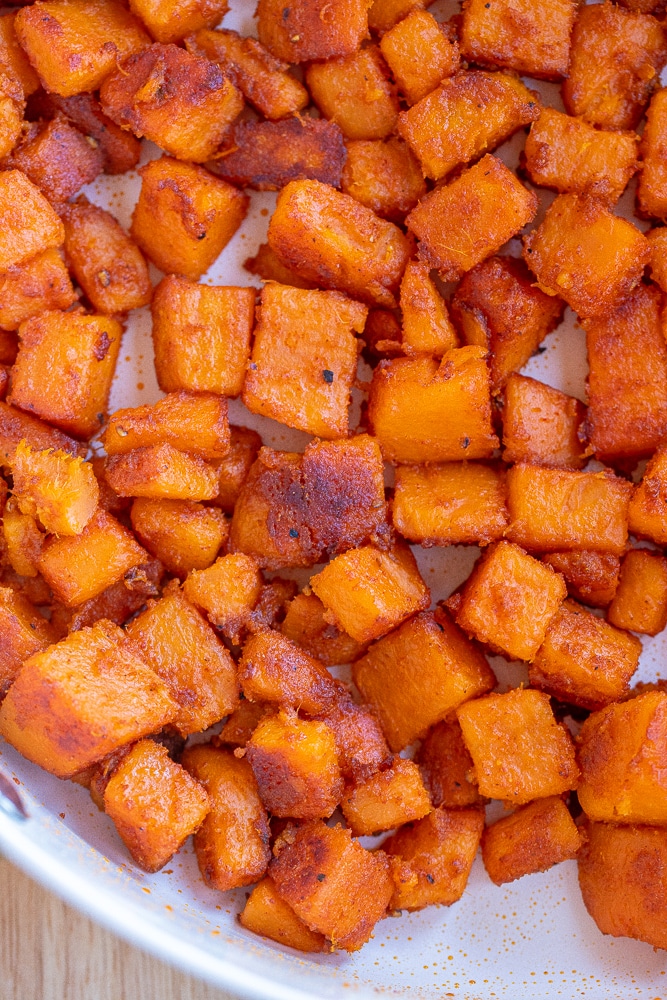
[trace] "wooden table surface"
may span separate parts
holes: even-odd
[[[0,1000],[235,1000],[232,994],[215,988],[173,969],[161,961],[129,945],[63,903],[60,899],[37,884],[0,856]]]

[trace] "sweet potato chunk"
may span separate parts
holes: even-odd
[[[370,29],[376,34],[383,35],[396,24],[415,10],[420,10],[427,6],[426,0],[372,0],[368,13],[368,21]]]
[[[357,51],[362,40],[368,36],[368,0],[310,0],[285,8],[280,0],[260,0],[257,6],[258,36],[261,43],[267,47],[274,56],[289,63],[319,60],[348,55]]]
[[[104,114],[98,100],[90,92],[68,97],[62,97],[52,93],[48,97],[54,108],[60,111],[85,135],[97,144],[103,158],[105,174],[121,174],[136,167],[140,156],[140,143],[132,134],[123,130],[114,122]]]
[[[648,635],[655,635],[663,630],[667,624],[667,560],[662,556],[643,549],[633,549],[627,553],[621,565],[619,585],[613,600],[609,607],[607,616],[609,621],[617,627]]]
[[[483,802],[473,778],[473,763],[465,744],[460,726],[454,714],[436,724],[428,733],[419,748],[415,758],[434,807],[444,806],[450,808],[458,808],[479,805]]]
[[[45,650],[56,638],[55,631],[25,596],[10,588],[3,585],[0,589],[0,702],[18,673],[24,661],[34,654]]]
[[[132,505],[131,514],[132,526],[138,538],[151,554],[159,558],[167,570],[183,578],[192,569],[200,570],[212,565],[228,536],[228,524],[222,512],[192,501],[180,500],[137,498]]]
[[[557,79],[567,75],[571,33],[577,9],[573,0],[548,0],[537,5],[530,0],[493,0],[493,5],[487,8],[485,0],[465,0],[461,28],[461,47],[463,56],[470,61],[480,64],[511,69],[525,75],[547,79]]]
[[[582,427],[587,409],[579,400],[534,379],[514,373],[509,376],[505,386],[503,414],[503,460],[508,463],[531,463],[536,465],[580,469],[586,464],[585,450],[581,438],[585,434]]]
[[[484,831],[481,844],[483,861],[490,878],[498,886],[535,872],[546,871],[555,864],[576,857],[583,840],[563,800],[558,797],[548,797],[529,804],[517,810],[510,816],[495,822]]]
[[[306,70],[305,80],[314,102],[324,117],[338,125],[347,139],[354,140],[383,139],[393,132],[398,118],[399,107],[394,85],[390,82],[390,74],[378,47],[370,45],[346,57],[311,64]]]
[[[664,191],[667,180],[667,173],[665,169],[665,151],[667,147],[667,89],[661,89],[653,96],[647,114],[647,120],[641,142],[642,158],[643,162],[637,189],[637,203],[642,214],[655,217],[667,222],[667,196]]]
[[[0,20],[0,64],[5,67],[11,76],[18,78],[26,98],[34,93],[39,87],[39,80],[26,54],[19,44],[15,29],[15,21],[17,12],[5,12]]]
[[[5,403],[0,401],[0,465],[6,467],[19,443],[24,440],[34,449],[39,451],[48,449],[61,450],[71,455],[84,457],[87,451],[87,447],[34,416],[24,413]]]
[[[259,599],[262,583],[262,577],[255,561],[249,556],[240,553],[219,557],[211,567],[200,571],[193,570],[186,579],[183,590],[187,599],[207,613],[212,622],[234,641],[238,642],[239,636],[248,616]]]
[[[223,460],[216,464],[219,480],[219,487],[218,492],[211,502],[228,513],[232,513],[242,487],[255,460],[261,447],[261,438],[255,431],[245,427],[230,425],[230,450]]]
[[[378,140],[360,140],[347,142],[347,154],[340,181],[341,189],[382,217],[400,223],[406,214],[415,206],[427,189],[417,161],[407,146],[400,138],[393,136],[384,141]]]
[[[4,552],[6,560],[15,572],[21,576],[33,579],[39,575],[38,564],[44,546],[45,536],[32,515],[22,513],[14,499],[10,498],[7,502],[2,519],[2,537]]]
[[[119,625],[123,624],[146,604],[148,598],[158,597],[163,568],[157,560],[150,560],[131,569],[121,580],[107,588],[98,595],[71,608],[58,604],[53,610],[51,622],[59,629],[61,634],[76,631],[84,627],[93,625],[101,618],[105,618]]]
[[[399,91],[405,98],[408,104],[415,104],[436,88],[445,78],[453,75],[459,67],[459,51],[457,43],[449,34],[445,26],[437,22],[431,14],[421,9],[415,9],[400,20],[383,35],[379,44],[382,54],[392,72]]]
[[[250,637],[246,643],[238,666],[239,678],[245,698],[250,701],[271,702],[315,715],[329,708],[337,697],[336,683],[322,663],[301,649],[286,637],[272,630],[267,630]]]
[[[177,708],[166,687],[141,657],[138,647],[114,624],[102,620],[91,628],[85,628],[26,660],[0,708],[0,733],[27,758],[59,777],[70,777],[128,743],[160,729],[175,717]]]
[[[649,265],[652,278],[664,292],[667,292],[667,227],[664,226],[649,230],[646,234],[650,248],[650,260]]]
[[[21,141],[11,154],[8,164],[22,171],[42,192],[53,204],[64,203],[77,192],[83,185],[93,181],[103,169],[103,158],[100,150],[72,125],[65,116],[58,112],[50,122],[43,124],[34,123],[28,126]]]
[[[0,158],[4,159],[10,154],[21,138],[24,118],[25,105],[24,94],[20,81],[2,62],[0,52]]]
[[[583,551],[553,552],[545,555],[542,560],[564,576],[569,595],[585,604],[595,607],[606,607],[612,600],[618,585],[620,566],[620,558],[615,555],[588,550]]]
[[[378,772],[366,781],[345,792],[341,802],[341,809],[348,825],[355,836],[369,835],[401,826],[419,820],[432,810],[430,799],[422,781],[418,767],[413,761],[397,757],[388,769]]]
[[[167,749],[154,741],[145,739],[135,744],[113,772],[104,790],[104,810],[111,818],[135,862],[147,872],[159,871],[182,845],[190,834],[194,833],[210,810],[210,801],[204,788],[182,767],[170,759]]]
[[[228,9],[228,0],[132,0],[130,9],[143,23],[158,42],[164,43],[177,42],[193,31],[212,27],[220,21]]]
[[[64,241],[64,231],[62,223],[52,207],[36,185],[20,170],[0,171],[0,273],[25,262],[44,251],[58,246]]]
[[[198,501],[211,499],[217,494],[218,480],[216,469],[199,455],[182,451],[167,443],[140,447],[125,453],[114,455],[106,460],[105,473],[107,482],[119,496]]]
[[[239,923],[248,930],[287,946],[303,952],[322,952],[325,947],[324,935],[311,930],[296,914],[292,908],[280,897],[272,880],[267,876],[252,890],[242,911],[239,915]]]
[[[75,302],[77,297],[59,250],[52,248],[38,254],[22,264],[11,267],[0,275],[0,330],[16,330],[26,320],[42,312],[52,310],[66,310]],[[11,359],[3,357],[3,363]]]
[[[407,266],[400,286],[400,306],[402,314],[402,344],[407,353],[427,353],[440,357],[449,350],[459,346],[458,337],[449,316],[446,304],[430,276],[428,267],[419,261],[410,261]]]
[[[87,525],[97,509],[99,494],[99,488],[91,465],[62,451],[34,451],[27,442],[21,441],[9,463],[13,480],[12,492],[21,511],[38,519],[47,531],[61,536],[78,535]]]
[[[124,454],[139,448],[168,443],[179,449],[197,454],[211,460],[224,457],[228,453],[230,437],[226,401],[213,393],[194,393],[181,391],[169,394],[155,403],[117,410],[111,417],[103,436],[103,443],[108,455]]]
[[[337,665],[350,662],[362,653],[364,646],[326,621],[324,604],[315,595],[302,593],[296,595],[287,608],[286,616],[280,627],[283,634],[293,642],[300,646],[327,666]]]
[[[664,446],[657,449],[647,465],[643,477],[633,490],[628,510],[629,528],[631,533],[643,538],[647,538],[661,546],[667,545],[667,450]]]
[[[391,753],[376,717],[367,706],[357,704],[344,686],[338,684],[336,701],[323,713],[316,717],[316,721],[324,722],[332,732],[335,739],[341,773],[346,782],[353,786],[368,781],[373,775],[389,766],[392,760]]]

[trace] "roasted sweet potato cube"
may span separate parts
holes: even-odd
[[[257,432],[245,427],[230,425],[230,451],[216,466],[219,478],[219,487],[218,492],[211,502],[228,513],[232,513],[242,487],[261,447],[261,439]],[[2,439],[0,435],[0,449]]]
[[[336,684],[324,665],[279,632],[266,630],[248,638],[238,665],[240,681],[244,696],[250,701],[271,702],[315,715],[328,709],[337,698]]]
[[[609,3],[580,7],[573,30],[568,71],[562,90],[563,99],[567,113],[580,116],[593,125],[610,129],[633,129],[638,123],[652,90],[667,59],[667,40],[662,26],[653,16],[628,11]]]
[[[252,890],[243,909],[239,915],[239,921],[245,929],[302,952],[320,952],[325,950],[325,936],[312,930],[299,918],[291,907],[280,897],[272,880],[267,876]]]
[[[18,77],[5,65],[3,65],[0,51],[0,156],[3,160],[12,152],[22,136],[24,118],[25,104],[23,89]]]
[[[0,589],[0,700],[3,698],[20,669],[24,661],[34,654],[45,650],[56,638],[54,630],[25,596],[10,588],[3,585]]]
[[[586,463],[585,449],[582,440],[586,407],[577,399],[534,379],[514,373],[508,377],[505,387],[502,416],[503,424],[503,460],[508,463],[530,463],[543,466],[574,469],[581,469]]]
[[[164,570],[158,560],[150,560],[145,563],[132,568],[121,580],[107,588],[99,595],[71,608],[59,604],[54,607],[51,620],[59,628],[62,635],[94,624],[102,617],[120,625],[124,624],[129,618],[146,605],[147,599],[158,597],[159,587]]]
[[[428,266],[418,261],[410,261],[407,266],[400,286],[400,305],[402,316],[402,344],[406,353],[425,353],[440,357],[449,350],[459,346],[458,336],[450,319],[447,306],[430,276]]]
[[[452,462],[441,465],[419,466],[404,466],[397,468],[392,513],[394,527],[408,540],[423,545],[476,544],[483,545],[503,537],[508,521],[503,473],[494,467],[475,462]]]
[[[222,458],[228,453],[230,439],[226,400],[211,392],[198,393],[182,391],[169,394],[155,403],[117,410],[111,417],[103,437],[103,444],[108,455],[124,454],[139,448],[165,443],[212,460]]]
[[[310,928],[323,934],[330,940],[332,949],[356,951],[368,940],[377,921],[385,915],[393,890],[387,858],[380,852],[372,853],[364,849],[358,841],[352,839],[350,831],[338,826],[332,828],[317,820],[284,832],[276,846],[278,854],[271,862],[269,873],[281,898],[287,902]]]
[[[182,764],[205,787],[211,801],[211,810],[195,835],[194,845],[200,870],[206,882],[213,888],[223,891],[257,882],[265,874],[270,858],[268,817],[258,795],[256,781],[248,761],[236,758],[231,752],[208,745],[192,745],[183,753]]]
[[[382,636],[414,613],[423,610],[430,602],[430,594],[420,575],[412,553],[406,548],[397,548],[392,552],[385,552],[369,544],[339,555],[310,580],[310,585],[329,613],[327,617],[338,627],[362,643]]]
[[[323,604],[314,593],[296,595],[287,608],[287,613],[280,627],[283,634],[293,642],[300,646],[327,666],[349,663],[363,652],[364,646],[326,621],[326,612]]]
[[[524,239],[524,258],[537,277],[540,287],[549,294],[561,296],[581,317],[601,316],[619,307],[628,298],[639,281],[650,256],[649,246],[643,234],[630,222],[612,214],[600,198],[572,193],[559,195],[549,208],[540,226]]]
[[[353,198],[317,181],[292,181],[280,193],[268,230],[268,244],[283,264],[293,269],[302,277],[318,283],[320,287],[337,289],[368,303],[394,307],[399,284],[411,251],[410,240],[393,224],[380,218]]]
[[[391,749],[396,752],[407,746],[455,709],[464,701],[490,691],[497,681],[484,656],[464,635],[444,612],[427,612],[419,615],[373,645],[366,654],[353,665],[354,680],[363,698],[373,709],[379,718]]]
[[[226,648],[196,610],[177,589],[171,588],[156,602],[152,602],[145,611],[128,624],[127,633],[141,649],[145,659],[167,686],[173,698],[179,705],[179,712],[171,724],[183,736],[202,731],[219,721],[235,709],[239,700],[239,687],[236,666]]]
[[[81,312],[44,312],[24,322],[19,329],[20,343],[19,353],[13,368],[8,402],[41,417],[65,431],[78,437],[87,438],[99,430],[102,425],[121,340],[122,326],[117,320],[101,315],[86,315]]]
[[[145,259],[136,245],[127,235],[113,215],[82,198],[67,206],[61,215],[65,228],[65,252],[68,263],[76,280],[95,309],[106,314],[124,313],[147,304],[152,297],[152,288]]]
[[[360,705],[355,702],[347,689],[339,682],[336,701],[325,712],[316,717],[316,721],[324,722],[334,734],[341,773],[346,782],[354,785],[365,782],[378,772],[391,764],[392,756],[375,714],[365,705]]]
[[[347,143],[347,154],[340,181],[342,191],[351,196],[380,216],[399,223],[425,193],[426,187],[418,162],[408,147],[400,138],[393,136],[385,140],[355,140]]]
[[[390,905],[392,909],[418,910],[428,905],[450,905],[460,899],[464,892],[484,827],[483,811],[478,809],[448,810],[440,807],[418,822],[406,826],[382,843],[382,850],[389,854],[395,888]]]
[[[0,330],[16,330],[24,321],[42,312],[53,310],[66,310],[75,302],[77,297],[61,255],[56,249],[52,248],[38,254],[22,264],[12,266],[0,275]]]
[[[499,145],[516,131],[539,117],[540,107],[536,96],[517,78],[508,74],[474,70],[460,73],[443,81],[439,88],[430,93],[407,111],[400,113],[397,129],[420,161],[424,175],[435,180],[445,177],[456,167],[474,160]]]
[[[370,45],[348,56],[312,64],[306,69],[305,80],[314,102],[323,116],[338,125],[349,140],[383,139],[393,132],[397,121],[399,109],[395,88],[390,79],[389,70],[377,46]]]
[[[393,75],[399,91],[409,104],[415,104],[436,88],[445,78],[453,75],[459,67],[459,50],[457,42],[451,37],[445,26],[437,22],[430,13],[417,8],[400,20],[383,35],[380,42],[381,52]]]
[[[638,137],[635,133],[607,131],[594,128],[582,119],[572,117],[552,108],[544,108],[539,118],[531,127],[525,146],[525,165],[528,175],[535,184],[564,192],[588,193],[601,198],[611,205],[617,202],[638,167]]]
[[[465,703],[456,711],[467,748],[474,762],[475,775],[481,795],[521,805],[538,798],[561,794],[576,787],[579,776],[572,739],[565,726],[556,722],[547,695],[536,690],[517,688],[502,694],[491,694]]]
[[[278,120],[299,112],[309,103],[308,93],[301,83],[288,72],[288,63],[275,58],[260,42],[253,38],[242,37],[236,32],[228,30],[214,31],[203,29],[186,39],[186,46],[190,51],[202,54],[219,65],[223,71],[243,94],[247,101],[269,120]]]
[[[58,246],[64,241],[64,231],[62,223],[52,207],[36,185],[20,170],[0,171],[0,273],[25,262],[44,251]]]
[[[431,801],[422,781],[418,767],[413,761],[396,757],[390,768],[378,772],[366,781],[346,790],[341,801],[341,809],[354,836],[370,835],[419,820],[432,810]]]
[[[510,658],[532,661],[544,639],[548,625],[566,595],[564,579],[550,568],[530,556],[518,546],[507,541],[501,541],[491,546],[475,567],[464,587],[456,621],[468,633]]]
[[[627,509],[632,489],[632,484],[608,471],[590,473],[563,469],[550,469],[528,464],[519,464],[507,471],[507,500],[510,522],[506,535],[512,541],[529,549],[538,551],[591,550],[619,555],[624,551],[627,541]]]
[[[667,172],[665,168],[665,151],[667,147],[667,89],[660,89],[652,98],[646,117],[646,125],[641,140],[642,165],[637,188],[637,203],[642,214],[667,221],[667,197],[664,186],[667,182]]]
[[[5,559],[15,572],[21,576],[29,578],[36,578],[39,572],[38,564],[44,546],[45,536],[33,516],[29,514],[23,514],[14,500],[10,498],[5,507],[2,519],[2,536]]]
[[[137,138],[120,127],[103,113],[99,102],[93,94],[83,93],[74,96],[62,97],[55,94],[49,94],[49,99],[55,108],[60,111],[86,136],[96,143],[103,157],[105,174],[121,174],[136,167],[140,154],[140,144]]]
[[[105,475],[108,483],[115,492],[121,496],[161,499],[200,501],[210,499],[217,494],[218,478],[215,467],[198,455],[182,451],[167,443],[139,447],[126,453],[113,455],[106,460]]]
[[[653,281],[665,292],[667,292],[667,227],[662,226],[649,230],[646,234],[650,248],[650,260],[649,265]]]
[[[349,55],[357,51],[362,40],[368,36],[368,0],[315,0],[308,3],[295,4],[288,8],[281,6],[282,0],[260,0],[256,11],[259,40],[278,58],[290,63],[327,59],[334,57]]]
[[[401,358],[382,363],[375,369],[369,393],[368,416],[370,426],[387,460],[405,463],[439,462],[491,457],[498,442],[492,427],[488,369],[485,362],[486,352],[477,346],[451,349],[443,357],[441,363],[431,357]]]
[[[87,446],[82,444],[36,417],[21,411],[5,403],[0,401],[0,465],[6,467],[20,442],[24,440],[35,450],[59,449],[69,454],[84,457],[87,451]]]
[[[45,89],[65,97],[97,89],[107,75],[115,69],[118,62],[149,44],[150,39],[139,22],[121,3],[114,0],[47,0],[20,10],[16,16],[15,27],[19,42],[27,54]]]
[[[43,124],[34,123],[29,125],[21,141],[11,154],[9,164],[23,172],[53,204],[64,203],[77,192],[83,185],[93,181],[102,171],[104,162],[101,151],[70,123],[59,111],[52,120]]]
[[[516,810],[513,814],[497,821],[485,829],[481,844],[483,861],[490,878],[498,886],[532,873],[546,871],[557,863],[575,858],[584,841],[561,797],[549,797],[536,801]]]
[[[376,34],[383,35],[397,23],[405,18],[414,10],[420,10],[427,6],[426,0],[372,0],[368,13],[369,28]]]
[[[348,433],[348,409],[351,389],[356,373],[358,345],[353,333],[362,331],[367,312],[366,307],[333,291],[312,291],[271,284],[263,288],[252,353],[243,390],[243,402],[253,412],[274,418],[289,426],[326,438],[342,437]],[[305,322],[308,326],[309,338],[301,336]]]
[[[259,723],[246,746],[246,757],[253,769],[262,802],[273,816],[305,819],[325,818],[330,816],[340,801],[343,789],[334,734],[324,723],[299,719],[295,713],[280,712],[275,715],[266,715]]]
[[[223,746],[227,744],[237,748],[244,748],[258,724],[265,715],[275,712],[275,706],[265,703],[251,702],[242,697],[238,705],[230,715],[219,733],[212,738],[212,744],[216,746]]]
[[[145,735],[158,731],[175,717],[178,708],[164,684],[142,659],[139,649],[116,625],[102,620],[91,628],[85,628],[26,660],[0,708],[0,733],[27,758],[59,777],[70,777],[122,746]]]
[[[578,790],[579,800],[584,811],[590,819],[608,822],[641,823],[663,826],[667,825],[667,781],[662,761],[667,743],[667,693],[655,689],[622,702],[609,705],[590,715],[583,724],[578,739],[578,754],[582,777]]]
[[[511,69],[521,74],[551,80],[567,76],[571,33],[577,9],[574,0],[552,0],[536,5],[530,0],[494,0],[493,5],[487,8],[484,0],[465,0],[461,28],[461,51],[465,59],[478,64]]]
[[[651,455],[667,433],[667,348],[663,331],[663,300],[658,288],[640,285],[628,301],[607,316],[584,321],[589,362],[587,432],[596,457],[601,461],[612,462],[627,459],[637,460]]]
[[[154,44],[131,56],[104,80],[100,93],[102,109],[117,124],[132,131],[139,138],[144,137],[156,143],[168,154],[182,160],[205,162],[216,154],[231,124],[242,111],[244,104],[242,95],[216,64],[205,58],[194,55],[175,45]]]
[[[255,561],[249,556],[239,553],[219,557],[211,567],[200,571],[193,570],[186,579],[184,585],[184,595],[195,605],[205,611],[213,624],[233,640],[237,642],[247,617],[253,609],[259,598],[262,585],[262,577]]]
[[[222,512],[192,501],[180,500],[137,498],[132,505],[131,515],[132,525],[136,535],[149,552],[160,560],[168,571],[183,578],[191,569],[202,570],[212,565],[229,534],[228,523]]]
[[[653,636],[662,631],[667,624],[667,560],[662,556],[644,549],[632,549],[625,556],[621,564],[619,586],[607,612],[608,621],[619,628]]]
[[[183,163],[169,157],[151,161],[141,168],[142,186],[132,217],[131,234],[142,250],[159,269],[167,273],[174,272],[196,281],[210,266],[230,240],[245,217],[249,202],[248,196],[198,165]]]
[[[579,855],[579,882],[585,906],[601,932],[615,937],[624,936],[644,941],[656,948],[667,948],[667,908],[665,904],[667,888],[667,830],[647,826],[619,826],[603,823],[587,823],[584,829],[586,841]]]
[[[632,534],[649,539],[660,546],[667,545],[667,448],[659,447],[647,464],[643,477],[633,490],[628,510],[629,529]]]
[[[113,772],[104,790],[104,810],[111,818],[135,862],[146,871],[153,872],[160,870],[191,834],[197,830],[210,809],[209,797],[203,787],[182,767],[170,759],[167,748],[152,740],[144,739],[135,744]]]
[[[451,302],[451,316],[465,344],[481,346],[489,351],[489,364],[492,391],[496,393],[502,388],[510,374],[523,366],[537,349],[542,341],[560,322],[565,307],[561,299],[547,295],[534,285],[532,277],[521,261],[508,257],[494,257],[480,264],[463,277]]]
[[[19,44],[15,29],[16,12],[6,12],[0,19],[0,64],[4,66],[11,75],[19,78],[25,97],[29,96],[39,88],[39,80],[26,54]]]
[[[466,170],[452,182],[429,193],[406,218],[406,225],[420,242],[419,251],[422,258],[429,266],[437,268],[445,281],[456,280],[495,252],[534,218],[537,208],[537,196],[526,189],[499,159],[487,153],[477,164]]]
[[[130,532],[105,511],[99,509],[80,535],[59,539],[55,537],[48,540],[39,559],[39,570],[59,600],[69,607],[78,605],[100,594],[108,587],[122,579],[127,572],[149,560],[149,555],[135,540]]]
[[[131,10],[143,23],[158,42],[167,43],[180,41],[191,32],[212,27],[220,21],[228,9],[228,0],[132,0]]]
[[[459,808],[482,804],[483,801],[473,779],[473,763],[465,744],[460,726],[454,714],[438,723],[430,730],[422,742],[415,758],[420,770],[424,784],[435,807]]]
[[[564,576],[569,595],[585,604],[595,607],[606,607],[612,600],[618,585],[620,566],[620,557],[607,553],[601,553],[589,550],[560,552],[547,553],[542,560]]]
[[[99,488],[91,465],[79,458],[62,451],[34,451],[27,442],[21,441],[9,463],[13,481],[12,492],[21,511],[38,519],[47,532],[63,536],[80,534],[95,513],[98,504]]]
[[[573,602],[568,601],[561,606],[547,628],[545,639],[529,668],[529,679],[532,686],[544,691],[561,701],[594,710],[625,697],[631,679],[637,667],[642,648],[637,638],[607,623]]]

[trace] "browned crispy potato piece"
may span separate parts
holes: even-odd
[[[19,79],[7,66],[2,64],[0,48],[0,159],[7,158],[21,138],[23,127],[25,104],[23,87]]]
[[[108,455],[124,454],[138,448],[168,443],[177,448],[197,454],[211,460],[224,457],[229,452],[230,434],[227,413],[228,409],[226,400],[211,392],[197,393],[181,391],[168,394],[153,404],[143,404],[136,407],[117,410],[110,418],[102,439]]]
[[[411,12],[424,9],[428,4],[427,0],[372,0],[368,13],[368,20],[369,28],[376,34],[383,35],[396,24],[408,16]]]
[[[337,697],[334,703],[323,713],[316,717],[316,721],[324,722],[334,734],[341,773],[347,783],[353,786],[368,780],[379,771],[385,769],[391,764],[392,756],[375,714],[365,705],[356,704],[346,687],[339,683],[337,687]]]
[[[445,78],[453,75],[459,67],[459,49],[447,26],[439,23],[430,13],[417,8],[400,20],[381,37],[380,46],[382,54],[392,72],[399,91],[405,98],[408,104],[415,104],[436,88]]]
[[[61,635],[94,625],[100,618],[105,618],[121,626],[146,604],[148,598],[156,598],[159,593],[159,585],[164,571],[158,560],[152,559],[129,570],[122,579],[104,590],[99,595],[70,608],[58,603],[54,606],[51,619],[53,625],[58,628]]]
[[[259,599],[262,586],[262,577],[255,561],[249,556],[239,553],[219,557],[213,565],[201,571],[192,570],[186,579],[183,588],[185,597],[207,614],[212,623],[234,641],[238,642],[249,615]]]
[[[418,767],[413,761],[396,757],[389,768],[378,772],[366,781],[346,790],[341,801],[341,809],[354,836],[364,836],[391,829],[419,820],[432,810],[431,801],[422,781]]]
[[[11,76],[16,77],[20,81],[23,92],[27,98],[39,88],[39,80],[26,54],[18,42],[15,29],[15,20],[18,12],[6,12],[0,19],[0,65],[4,66]]]
[[[204,506],[196,502],[184,500],[137,498],[132,505],[131,514],[132,526],[138,538],[148,551],[159,559],[168,571],[183,578],[192,569],[202,570],[213,564],[229,533],[228,523],[222,511]]]
[[[347,139],[383,139],[393,132],[398,118],[399,106],[395,88],[390,78],[390,72],[377,46],[370,45],[346,57],[313,63],[306,69],[305,79],[313,101],[324,117],[338,125]]]
[[[289,63],[297,63],[348,55],[357,51],[362,40],[368,36],[368,0],[312,0],[285,8],[281,0],[260,0],[256,11],[259,41],[276,57]]]
[[[63,451],[35,450],[25,441],[21,441],[9,463],[13,482],[12,493],[22,513],[35,517],[47,531],[61,536],[78,535],[90,521],[98,506],[99,488],[92,466],[78,457],[74,457]]]
[[[612,600],[618,585],[620,566],[620,556],[588,550],[581,551],[553,552],[545,555],[542,560],[564,576],[569,595],[585,604],[595,607],[606,607]]]
[[[661,89],[654,94],[646,115],[646,124],[641,141],[642,165],[637,187],[637,203],[642,215],[655,217],[667,222],[667,196],[664,191],[667,180],[667,172],[665,168],[665,152],[667,148],[667,89]]]
[[[267,876],[252,890],[243,909],[239,915],[239,921],[244,928],[262,936],[267,937],[279,943],[303,952],[320,952],[325,950],[325,936],[312,930],[298,917],[294,911],[279,895],[272,880]]]
[[[667,624],[667,559],[660,555],[643,549],[633,549],[626,554],[621,565],[619,586],[607,612],[608,621],[617,627],[652,636],[662,631]]]
[[[407,146],[400,138],[393,136],[385,140],[360,140],[347,142],[347,154],[340,181],[341,189],[382,217],[400,223],[404,217],[416,204],[426,191],[426,186],[417,161]]]
[[[435,807],[459,808],[479,805],[483,802],[473,778],[473,763],[465,744],[460,726],[455,715],[451,715],[431,728],[422,742],[415,759],[419,766],[424,784]]]
[[[3,698],[19,671],[24,661],[35,653],[45,650],[56,638],[55,631],[25,596],[6,586],[0,586],[0,701]]]
[[[548,797],[536,801],[516,810],[512,815],[495,822],[484,831],[481,843],[483,861],[490,878],[497,885],[508,883],[531,873],[545,871],[556,864],[576,857],[584,840],[576,826],[563,800],[559,797]]]
[[[579,400],[534,379],[514,373],[506,381],[502,414],[503,428],[503,460],[508,463],[528,462],[537,465],[581,469],[586,462],[583,425],[587,409]]]
[[[64,98],[55,94],[49,94],[49,99],[55,109],[60,111],[86,136],[98,145],[103,158],[105,172],[109,174],[121,174],[136,167],[140,156],[140,144],[137,138],[120,127],[103,113],[99,101],[91,93],[84,93]]]
[[[42,312],[53,310],[66,310],[75,302],[77,297],[60,252],[52,247],[38,254],[22,264],[15,265],[0,274],[0,330],[14,331],[26,320]],[[0,350],[3,363],[13,363],[16,357],[16,349],[13,353],[6,350]]]
[[[643,477],[635,487],[630,502],[628,512],[630,532],[640,537],[647,538],[661,546],[667,545],[667,449],[663,446],[656,450],[646,467]]]
[[[228,0],[131,0],[130,9],[142,21],[156,41],[163,43],[178,42],[193,31],[212,27],[220,21],[229,8]]]
[[[238,666],[240,682],[245,698],[250,701],[275,703],[281,706],[300,710],[310,715],[316,715],[330,708],[338,697],[336,683],[323,664],[280,633],[272,630],[265,630],[249,638],[244,647]]]
[[[664,292],[667,292],[667,227],[662,226],[647,231],[646,236],[649,242],[650,252],[650,258],[649,265],[652,278]]]
[[[29,578],[36,578],[39,572],[38,564],[44,546],[45,536],[34,517],[30,514],[25,514],[21,512],[15,499],[10,497],[5,506],[2,522],[2,536],[5,560],[17,574]]]
[[[59,449],[69,454],[85,457],[88,446],[82,444],[36,417],[21,411],[3,402],[0,402],[0,465],[6,467],[18,444],[23,440],[36,450]]]
[[[300,646],[327,666],[337,665],[349,662],[358,657],[365,647],[326,621],[324,604],[313,594],[299,593],[288,605],[285,617],[280,627],[283,634],[293,642]]]
[[[229,745],[239,749],[245,747],[260,720],[266,715],[275,712],[275,706],[268,704],[256,702],[251,702],[242,697],[238,705],[230,715],[219,733],[212,737],[211,743],[215,746],[222,746]]]
[[[465,0],[461,28],[461,50],[464,58],[478,64],[511,69],[521,74],[551,80],[567,76],[571,33],[577,9],[575,0],[548,0],[537,5],[530,0],[494,0],[488,8],[485,0]]]
[[[85,136],[72,125],[59,111],[52,120],[46,123],[31,123],[25,131],[21,141],[8,158],[7,165],[21,170],[42,192],[53,204],[64,203],[77,192],[83,185],[93,181],[103,169],[103,157],[98,147],[90,143]]]
[[[52,207],[36,185],[20,170],[0,171],[0,274],[14,266],[23,264],[36,255],[63,243],[64,231],[62,223]]]
[[[108,485],[120,496],[159,499],[200,501],[211,499],[216,495],[218,487],[218,477],[216,468],[199,455],[182,451],[167,442],[137,448],[128,452],[111,456],[105,461],[105,475]]]
[[[216,465],[218,476],[218,492],[210,502],[222,509],[227,513],[232,513],[244,483],[261,447],[261,438],[255,431],[245,427],[230,425],[230,452]],[[0,458],[2,437],[0,433]]]

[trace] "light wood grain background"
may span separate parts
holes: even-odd
[[[0,856],[0,1000],[237,1000],[230,993],[217,989],[184,974],[122,941],[71,908],[29,878]]]

